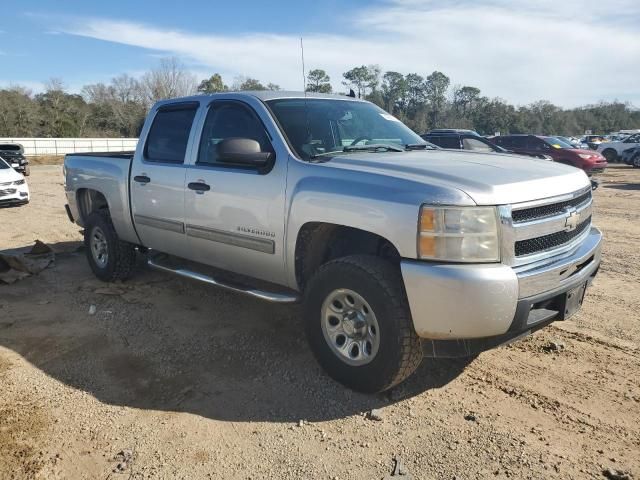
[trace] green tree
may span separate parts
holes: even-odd
[[[397,111],[404,113],[407,91],[407,83],[403,74],[393,71],[387,71],[384,75],[382,81],[382,94],[384,102],[384,107],[389,113],[393,114]]]
[[[223,80],[220,74],[216,73],[209,78],[201,81],[197,88],[198,92],[208,94],[228,91],[228,86],[224,84]]]
[[[444,111],[446,100],[446,94],[451,80],[444,74],[438,71],[435,71],[427,77],[425,83],[425,90],[426,98],[429,104],[430,123],[432,127],[440,126],[438,124],[440,117]]]
[[[240,76],[235,79],[232,89],[236,91],[243,91],[252,90],[256,91],[263,90],[267,90],[267,87],[258,80],[253,78]]]
[[[314,69],[309,72],[307,76],[307,82],[306,91],[310,92],[325,93],[332,93],[332,87],[330,81],[330,77],[324,70],[320,69]]]
[[[380,67],[376,65],[371,65],[367,66],[364,65],[354,68],[342,74],[345,80],[341,83],[349,88],[353,88],[359,98],[365,98],[369,92],[370,93],[376,90],[379,83],[380,71]]]

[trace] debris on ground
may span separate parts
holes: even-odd
[[[372,409],[367,413],[366,418],[367,418],[374,421],[383,421],[384,417],[383,413],[381,409]]]
[[[97,311],[97,307],[94,305],[90,305],[89,309],[88,311],[89,315],[95,315],[96,311]]]
[[[559,352],[565,350],[566,346],[565,343],[558,340],[552,340],[547,343],[543,348],[544,351],[549,352]]]
[[[602,473],[604,477],[610,480],[633,480],[633,476],[628,472],[609,468],[603,471]]]
[[[55,255],[52,249],[40,240],[36,240],[34,245],[29,251],[25,248],[6,250],[0,252],[0,282],[10,284],[39,273],[51,265],[55,259]]]
[[[402,477],[405,480],[412,480],[413,476],[407,470],[401,457],[394,457],[393,461],[394,465],[391,474],[383,478],[383,480],[388,480],[394,478]]]
[[[477,422],[477,417],[475,413],[468,413],[464,415],[464,419],[468,421],[475,422]]]

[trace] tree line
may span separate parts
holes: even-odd
[[[343,73],[341,82],[347,93],[352,90],[356,96],[369,100],[397,117],[420,134],[434,128],[467,128],[486,134],[524,133],[578,135],[589,129],[596,133],[606,133],[622,129],[640,127],[640,111],[629,104],[616,101],[565,109],[543,100],[524,106],[515,106],[500,98],[489,98],[474,86],[454,85],[444,73],[436,71],[425,77],[416,73],[384,72],[376,65],[361,65]],[[161,60],[158,66],[138,78],[123,74],[108,82],[85,85],[79,93],[69,93],[61,80],[53,79],[46,84],[43,92],[35,94],[20,85],[0,90],[0,137],[137,137],[149,108],[158,100],[200,93],[251,90],[281,90],[278,85],[249,77],[236,77],[229,86],[218,73],[199,82],[175,57]],[[331,77],[323,69],[312,69],[306,77],[306,90],[310,92],[333,93]]]

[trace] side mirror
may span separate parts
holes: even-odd
[[[252,139],[244,138],[227,138],[217,143],[217,160],[222,163],[239,165],[243,166],[260,167],[264,167],[273,159],[274,155],[272,152],[263,152],[258,142]]]

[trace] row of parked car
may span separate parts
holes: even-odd
[[[524,134],[512,135],[505,135],[488,138],[484,138],[474,131],[470,130],[446,129],[437,129],[421,136],[429,142],[444,148],[507,153],[511,153],[549,160],[570,165],[582,169],[588,174],[602,172],[607,165],[607,161],[604,156],[594,150],[576,148],[567,142],[556,137]]]
[[[483,137],[473,130],[455,129],[436,129],[422,135],[423,139],[442,148],[491,152],[512,153],[550,160],[574,166],[582,169],[588,174],[600,172],[604,170],[609,163],[619,161],[640,168],[640,133],[597,144],[593,150],[590,145],[574,138],[567,137],[523,134],[488,137]]]

